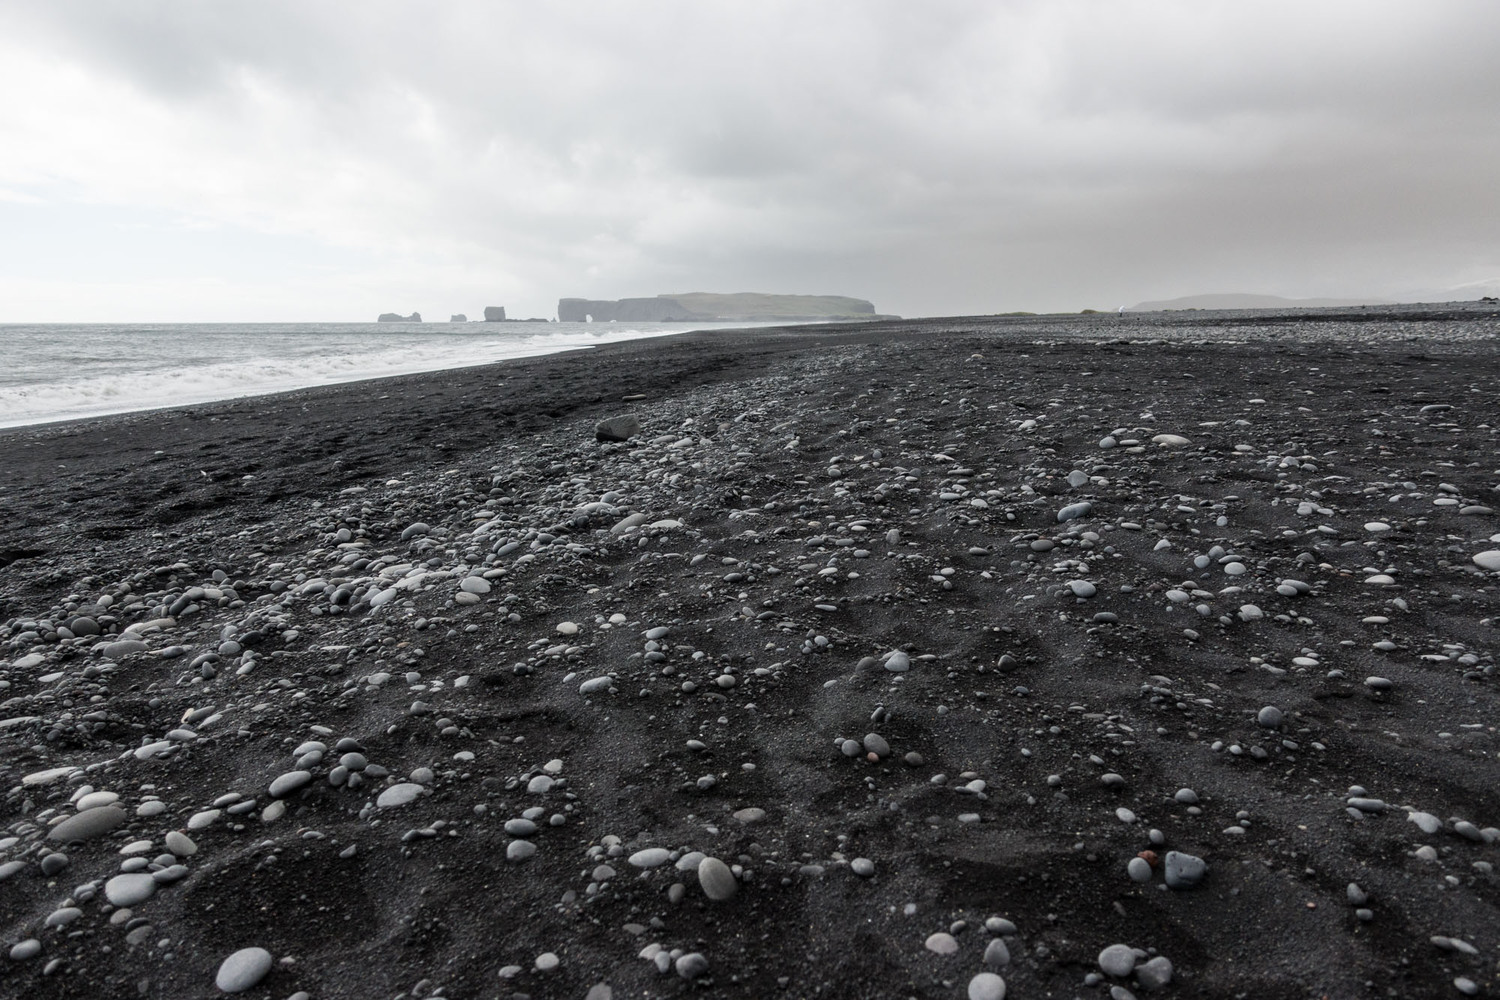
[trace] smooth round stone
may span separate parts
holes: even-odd
[[[696,952],[685,954],[678,958],[674,964],[675,970],[681,978],[688,980],[696,979],[708,971],[709,967],[709,961],[703,954]]]
[[[365,770],[368,765],[368,761],[364,754],[357,752],[349,752],[342,755],[339,760],[339,766],[346,768],[347,770],[356,772]]]
[[[585,681],[579,686],[579,694],[587,695],[607,691],[613,683],[612,677],[604,676],[599,676]]]
[[[216,822],[222,816],[222,809],[208,809],[193,814],[189,819],[186,825],[189,830],[199,830],[204,829]]]
[[[106,805],[73,815],[50,829],[48,833],[48,840],[59,842],[83,841],[90,840],[114,829],[126,821],[127,816],[124,810],[112,805]]]
[[[509,843],[506,850],[507,860],[514,863],[525,861],[535,855],[538,849],[533,842],[525,840],[514,840]]]
[[[275,960],[268,950],[257,947],[240,949],[221,962],[215,981],[217,988],[226,993],[238,993],[247,991],[257,985],[271,970]]]
[[[1067,585],[1071,591],[1076,597],[1085,599],[1094,597],[1098,591],[1095,585],[1085,580],[1071,580]]]
[[[1166,884],[1172,889],[1186,889],[1197,885],[1207,873],[1207,865],[1201,858],[1180,852],[1169,851],[1164,860],[1164,873]]]
[[[1102,950],[1097,959],[1099,967],[1106,975],[1119,978],[1129,976],[1136,966],[1136,956],[1134,950],[1126,944],[1114,944]]]
[[[576,623],[569,621],[563,621],[556,626],[556,632],[562,635],[569,636],[576,635],[579,631],[579,627]]]
[[[1224,566],[1224,574],[1231,576],[1238,576],[1243,575],[1248,572],[1247,568],[1243,563],[1237,562],[1230,562]]]
[[[1136,967],[1135,971],[1136,979],[1143,988],[1149,991],[1155,991],[1163,988],[1171,982],[1174,970],[1172,963],[1164,956],[1156,956]]]
[[[1258,620],[1264,618],[1264,612],[1259,607],[1252,604],[1245,604],[1240,607],[1238,614],[1242,621],[1248,622],[1254,620]]]
[[[704,853],[697,851],[692,851],[681,856],[675,864],[675,868],[679,871],[696,871],[701,863],[707,857]]]
[[[1007,946],[1001,938],[995,937],[990,940],[985,949],[982,960],[985,965],[996,967],[1004,967],[1010,963],[1011,957]]]
[[[956,954],[959,949],[958,941],[950,934],[945,932],[938,932],[929,936],[924,943],[926,949],[938,955],[949,955]]]
[[[1145,883],[1151,881],[1152,871],[1150,864],[1142,857],[1132,857],[1127,865],[1127,873],[1132,880],[1139,883]]]
[[[1257,717],[1258,724],[1263,728],[1274,729],[1279,727],[1284,720],[1284,712],[1274,705],[1268,705],[1259,710]]]
[[[890,756],[891,748],[887,741],[877,733],[872,732],[866,735],[863,740],[863,746],[865,750],[882,758]]]
[[[554,779],[547,775],[537,775],[528,782],[527,789],[528,793],[535,794],[543,794],[551,790],[554,783]]]
[[[909,671],[911,664],[908,654],[900,650],[896,650],[889,654],[885,661],[885,668],[889,671],[899,673]]]
[[[1394,681],[1384,677],[1372,675],[1366,678],[1364,682],[1366,686],[1372,690],[1382,691],[1394,689]]]
[[[312,779],[311,771],[301,770],[295,770],[283,774],[273,780],[268,789],[268,794],[273,798],[281,798],[286,796],[308,784]]]
[[[106,882],[104,888],[105,896],[110,903],[118,907],[132,907],[150,899],[159,885],[148,873],[129,873],[115,876]]]
[[[1084,517],[1092,511],[1092,506],[1090,502],[1085,501],[1079,503],[1068,505],[1059,510],[1056,516],[1057,522],[1062,523]]]
[[[1482,569],[1500,572],[1500,550],[1488,550],[1475,554],[1471,560]]]
[[[982,972],[975,975],[970,981],[967,988],[967,995],[970,1000],[1004,1000],[1006,993],[1006,984],[1002,977],[994,973],[988,972]]]
[[[1162,447],[1169,448],[1187,447],[1191,444],[1190,440],[1183,436],[1174,434],[1164,433],[1153,436],[1152,442]]]
[[[697,877],[706,896],[714,901],[725,901],[734,896],[738,889],[738,883],[728,865],[715,857],[707,856],[698,864]]]
[[[487,595],[491,590],[491,584],[482,577],[470,576],[461,581],[460,588],[462,592],[478,596]]]
[[[169,885],[187,877],[189,870],[185,865],[175,864],[150,873],[152,877],[158,884]]]
[[[116,792],[104,791],[96,791],[85,795],[79,798],[75,805],[76,811],[81,813],[91,809],[114,804],[119,801],[119,796]]]
[[[549,952],[545,952],[535,958],[535,968],[541,972],[548,972],[555,971],[561,964],[560,958],[555,953]]]
[[[866,858],[856,858],[851,863],[851,868],[856,875],[866,878],[872,877],[875,873],[875,866],[874,862]]]
[[[537,824],[531,820],[523,818],[514,818],[504,823],[504,831],[510,836],[523,838],[533,836],[537,831]]]
[[[629,857],[629,863],[636,867],[646,869],[659,867],[669,862],[672,854],[665,848],[648,848],[636,852]]]
[[[19,942],[10,949],[9,958],[14,961],[26,961],[42,953],[42,944],[36,939],[32,938]]]
[[[30,773],[22,777],[22,785],[28,788],[45,786],[60,781],[81,768],[73,766],[64,766]]]
[[[743,824],[748,825],[760,822],[766,818],[766,814],[765,810],[758,807],[747,807],[736,811],[732,814],[734,819]]]
[[[83,916],[83,911],[77,907],[63,907],[52,912],[45,920],[45,926],[50,927],[66,926]]]
[[[148,800],[139,804],[135,811],[136,816],[142,818],[150,818],[164,813],[168,808],[165,802],[158,800]]]
[[[400,807],[411,803],[423,794],[423,785],[407,782],[392,786],[381,792],[377,799],[377,807],[384,809]]]

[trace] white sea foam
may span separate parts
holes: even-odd
[[[599,344],[682,332],[684,327],[659,325],[508,324],[499,329],[476,323],[464,325],[344,325],[212,327],[0,327],[0,349],[8,359],[7,369],[0,373],[0,428],[214,401],[387,376],[475,366],[502,360],[591,347]]]

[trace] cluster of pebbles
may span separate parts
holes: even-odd
[[[70,507],[68,479],[14,497],[4,513],[28,529],[0,568],[0,928],[11,990],[25,996],[481,997],[572,996],[1023,997],[1473,995],[1494,990],[1500,951],[1497,590],[1500,585],[1500,370],[1493,315],[1426,327],[1421,342],[1316,324],[1193,328],[1166,339],[1154,328],[928,324],[795,340],[736,369],[744,344],[707,339],[447,374],[480,392],[497,378],[569,376],[584,405],[529,433],[484,433],[471,448],[359,474],[331,468],[265,504],[248,474],[234,500],[100,542],[106,512]],[[722,374],[698,387],[656,384],[652,367],[675,350],[715,359]],[[63,448],[76,432],[43,429],[0,441],[0,449]],[[421,427],[474,418],[462,400]]]

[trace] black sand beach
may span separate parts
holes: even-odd
[[[249,997],[1113,997],[1440,997],[1494,994],[1500,950],[1500,712],[1496,668],[1500,534],[1500,308],[1462,304],[1384,309],[953,319],[691,334],[508,363],[0,433],[0,946],[0,995],[21,997],[211,997],[217,976]],[[636,414],[642,433],[624,442],[596,441],[597,421]]]

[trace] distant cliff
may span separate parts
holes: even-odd
[[[616,300],[560,299],[558,306],[558,320],[569,322],[595,321],[648,322],[713,321],[774,322],[897,318],[876,313],[873,304],[865,300],[840,296],[778,295],[755,293],[716,294],[712,293],[685,293]]]
[[[383,313],[378,316],[378,322],[422,322],[421,314],[417,312],[413,312],[410,316],[405,316],[395,313]]]

